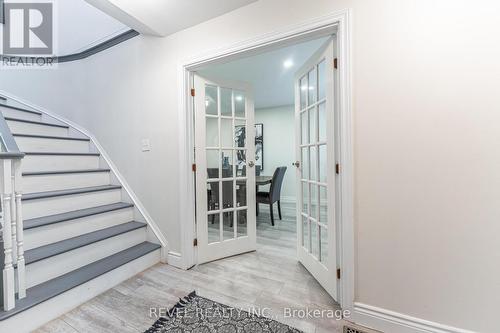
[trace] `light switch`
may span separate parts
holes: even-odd
[[[142,152],[147,152],[151,150],[150,140],[148,139],[142,139]]]

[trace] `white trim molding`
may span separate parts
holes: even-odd
[[[68,125],[90,139],[105,161],[132,201],[139,212],[144,218],[151,230],[158,240],[161,246],[167,250],[162,253],[168,253],[168,242],[157,224],[149,214],[142,203],[132,189],[111,159],[95,137],[88,131],[79,125],[59,115],[49,111],[37,105],[35,105],[9,93],[0,90],[0,94],[19,103]],[[162,262],[167,259],[162,258]]]
[[[355,302],[351,320],[357,324],[385,332],[412,333],[478,333],[473,331],[458,328],[437,323],[403,314],[389,310],[361,303]]]
[[[339,161],[342,170],[339,176],[340,188],[340,204],[338,208],[340,212],[338,231],[338,264],[341,271],[341,278],[339,282],[339,303],[343,309],[348,309],[352,310],[354,301],[355,273],[354,214],[354,189],[353,134],[352,93],[352,57],[351,53],[352,47],[351,10],[347,9],[338,14],[337,38],[338,48],[337,52],[338,62],[338,106],[340,146]]]
[[[177,268],[184,269],[186,269],[189,268],[184,266],[184,261],[181,254],[177,252],[171,251],[169,251],[167,255],[167,260],[168,264]]]

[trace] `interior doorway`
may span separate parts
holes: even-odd
[[[334,170],[338,157],[335,143],[340,139],[336,137],[335,94],[335,69],[336,36],[332,35],[299,43],[229,62],[203,67],[193,73],[194,124],[196,173],[196,197],[197,265],[256,250],[265,245],[278,253],[288,248],[295,253],[295,257],[330,295],[337,301],[336,212],[338,194],[336,190],[337,176]]]
[[[332,241],[328,238],[327,253],[329,263],[334,263],[328,271],[333,278],[328,278],[329,283],[333,283],[334,287],[330,288],[322,282],[323,287],[346,309],[352,308],[353,274],[352,199],[350,128],[350,121],[348,53],[347,12],[342,12],[302,25],[295,29],[291,28],[284,32],[280,32],[238,45],[234,48],[228,48],[224,51],[216,51],[211,55],[187,62],[181,67],[186,90],[186,99],[181,108],[181,121],[187,128],[186,136],[180,144],[187,149],[181,153],[182,157],[181,164],[195,162],[193,151],[196,132],[194,122],[200,123],[200,119],[195,119],[194,114],[196,99],[191,97],[189,93],[196,84],[196,75],[203,78],[203,73],[197,73],[208,66],[217,65],[257,55],[321,38],[329,38],[341,31],[339,38],[334,41],[330,49],[339,50],[339,68],[336,79],[326,80],[332,83],[338,79],[336,90],[331,92],[332,96],[338,93],[338,97],[331,101],[331,105],[339,110],[339,114],[331,115],[337,122],[329,131],[335,132],[338,125],[339,140],[328,145],[327,151],[339,149],[330,155],[327,170],[339,170],[338,165],[341,165],[342,171],[338,177],[339,181],[333,187],[319,181],[319,169],[317,175],[303,178],[303,165],[301,156],[297,156],[296,160],[287,165],[289,171],[296,174],[296,184],[306,182],[309,187],[308,198],[304,199],[304,190],[300,192],[299,200],[295,200],[295,214],[297,246],[306,248],[308,253],[320,264],[324,265],[321,261],[321,245],[315,246],[321,242],[322,227],[319,214],[315,217],[313,212],[320,208],[319,199],[322,184],[330,191],[327,196],[328,200],[342,198],[337,207],[328,205],[328,215],[333,214],[335,219],[335,225],[328,227],[328,237],[334,237]],[[230,234],[234,235],[228,243],[243,243],[235,230],[239,227],[235,223],[240,217],[239,210],[245,210],[251,217],[246,219],[247,232],[251,232],[252,226],[248,224],[256,211],[251,200],[256,200],[253,195],[249,196],[254,187],[253,181],[258,179],[254,171],[247,170],[245,176],[238,174],[236,153],[231,153],[233,173],[230,180],[233,184],[232,192],[233,202],[231,207],[223,207],[226,203],[222,200],[215,204],[216,212],[219,216],[219,227],[216,233],[219,235],[220,248],[224,248],[224,218],[232,222]],[[194,194],[194,180],[187,174],[181,174],[181,183],[188,185],[180,195],[187,198],[185,208],[181,214],[195,221],[193,212],[200,213],[200,207],[205,212],[201,220],[205,225],[206,234],[201,235],[198,230],[197,238],[201,236],[208,238],[208,230],[213,222],[208,217],[211,203],[209,199],[209,181],[219,182],[220,187],[225,180],[220,170],[217,178],[208,178],[208,170],[204,169],[205,177],[202,183],[202,190],[205,194],[206,202]],[[194,221],[191,228],[188,224],[182,227],[183,258],[187,268],[198,262],[200,250],[205,252],[210,244],[206,242],[204,247],[193,248],[190,240],[196,234]],[[311,104],[307,104],[305,109],[300,108],[301,77],[296,77],[294,98],[296,138],[300,137],[300,114],[315,112],[315,116],[318,120],[321,101],[317,100]],[[296,141],[295,146],[296,150],[308,149],[309,157],[315,154],[317,162],[321,143],[317,134],[317,142],[307,142],[307,148],[301,141]],[[246,177],[246,206],[237,206],[238,194],[241,190],[237,183],[240,177]],[[246,150],[255,149],[253,138],[256,130],[253,126],[247,126]],[[232,124],[237,120],[234,111],[234,98],[236,90],[229,86],[219,85],[218,98],[222,88],[230,88],[232,92]],[[226,162],[220,153],[225,148],[236,150],[243,147],[231,147],[217,146],[220,161],[219,168]],[[251,168],[256,162],[257,158],[247,152],[246,168]],[[304,225],[308,226],[309,245],[303,244],[304,232]],[[321,284],[321,273],[308,266],[308,269]],[[319,66],[328,58],[318,59],[314,67],[317,76]],[[337,279],[338,273],[335,267],[342,267],[342,279]],[[225,256],[223,251],[208,260],[214,260]],[[307,267],[307,262],[295,252],[295,256]],[[304,213],[302,201],[307,201],[308,211]],[[207,78],[205,73],[204,79],[216,83],[214,78]],[[221,111],[218,110],[220,117],[218,127],[223,119]],[[317,193],[311,193],[311,186],[317,189]],[[337,67],[337,59],[330,64]],[[211,147],[198,145],[197,147],[206,149]],[[202,103],[206,109],[206,99]],[[303,224],[303,218],[307,220],[307,224]],[[255,249],[257,244],[257,237],[255,237]],[[256,222],[255,235],[258,231]],[[321,52],[325,52],[327,48],[323,48]],[[251,123],[247,117],[247,125]],[[306,89],[312,89],[308,84]],[[317,163],[313,168],[319,168]],[[199,89],[194,95],[198,96]],[[196,183],[200,184],[197,176]],[[309,71],[305,77],[309,78]],[[188,110],[184,115],[183,110]],[[330,60],[333,60],[331,52]],[[195,196],[197,204],[195,208]]]

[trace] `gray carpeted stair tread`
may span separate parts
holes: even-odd
[[[89,233],[43,246],[29,250],[25,252],[25,261],[26,265],[42,260],[70,251],[119,235],[141,228],[147,227],[145,223],[137,222],[130,222],[122,224]]]
[[[63,275],[33,287],[27,290],[27,296],[20,300],[16,300],[16,307],[9,311],[0,311],[0,321],[4,320],[61,294],[76,287],[102,275],[130,262],[143,256],[160,248],[160,245],[147,242],[142,243],[87,265]]]
[[[90,141],[90,139],[88,138],[76,137],[56,136],[44,135],[40,135],[24,134],[12,133],[12,136],[15,137],[36,138],[47,139],[66,140],[71,141]]]
[[[134,205],[129,203],[121,202],[117,203],[84,209],[58,214],[30,219],[24,221],[24,229],[26,230],[39,227],[57,223],[76,219],[109,212],[134,207]]]
[[[102,186],[97,186],[81,188],[64,190],[51,191],[32,193],[24,194],[22,198],[23,201],[33,200],[47,198],[62,196],[88,193],[104,191],[110,190],[121,189],[121,185],[100,185]]]
[[[42,115],[42,113],[38,111],[30,110],[26,108],[19,107],[11,105],[4,104],[0,104],[0,108],[3,107],[7,108],[12,109],[23,112],[30,113],[38,115]]]
[[[65,128],[69,128],[69,126],[67,125],[58,124],[46,122],[30,120],[22,119],[11,117],[4,117],[5,121],[20,122],[39,125],[45,126],[56,127]]]
[[[108,168],[104,168],[102,169],[93,169],[73,170],[49,171],[31,172],[23,172],[22,176],[33,176],[50,175],[69,174],[90,173],[101,173],[108,172],[112,171]]]
[[[40,156],[100,156],[100,153],[87,153],[81,152],[77,153],[63,152],[25,152],[24,151],[25,155]]]

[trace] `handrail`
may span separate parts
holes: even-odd
[[[0,144],[2,147],[0,154],[0,159],[20,159],[24,158],[25,154],[19,150],[19,148],[12,134],[2,113],[0,111]],[[0,103],[0,107],[4,104]]]
[[[140,35],[140,33],[132,29],[131,29],[91,47],[80,52],[66,55],[59,56],[45,57],[51,59],[53,63],[62,63],[80,60],[84,59],[117,45],[130,39]],[[0,60],[3,61],[3,59],[11,59],[14,63],[24,58],[21,56],[7,56],[0,53]]]

